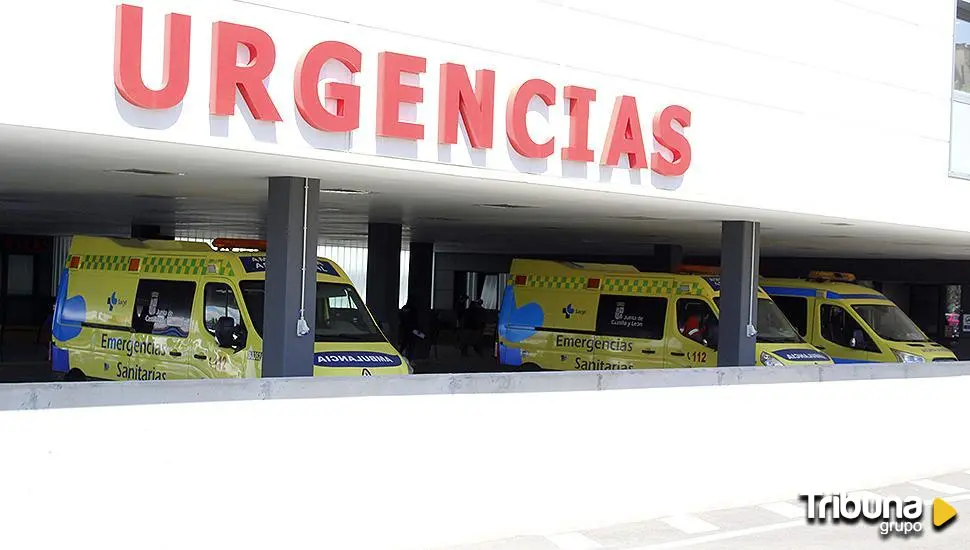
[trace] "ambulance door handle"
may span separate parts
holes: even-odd
[[[686,356],[686,353],[678,352],[671,352],[671,355],[680,357],[685,356]]]
[[[172,356],[175,357],[179,357],[182,355],[181,352],[175,351],[176,350],[172,350],[168,353]]]
[[[206,360],[207,358],[207,356],[203,354],[195,354],[194,357],[196,359],[202,360]]]
[[[655,354],[656,352],[655,350],[651,350],[645,349],[640,351],[643,353],[646,354]]]

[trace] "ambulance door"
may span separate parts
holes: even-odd
[[[195,280],[140,279],[132,314],[132,326],[134,349],[122,378],[138,380],[182,379],[187,377],[187,362],[190,358],[191,350],[189,339],[192,317],[192,309],[197,286]]]
[[[247,343],[248,333],[239,304],[240,295],[230,280],[218,278],[206,278],[203,282],[196,310],[202,320],[200,333],[193,338],[193,353],[190,359],[189,376],[197,378],[240,378],[247,377],[247,354],[245,350]]]
[[[815,347],[830,355],[836,363],[862,363],[874,361],[879,352],[878,348],[868,328],[857,320],[853,311],[836,302],[820,301],[817,313],[819,320],[818,327],[820,334]]]
[[[664,335],[666,322],[667,298],[655,296],[626,296],[602,294],[599,300],[596,331],[599,341],[596,346],[595,359],[601,369],[611,370],[633,368],[656,368],[664,366],[665,348]]]
[[[670,326],[675,327],[667,341],[668,367],[687,368],[717,366],[717,360],[713,342],[717,319],[710,304],[704,298],[677,298],[675,306],[671,311]]]

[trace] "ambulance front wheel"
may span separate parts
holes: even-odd
[[[64,380],[70,382],[82,382],[87,380],[87,378],[83,371],[77,368],[73,368],[65,375]]]

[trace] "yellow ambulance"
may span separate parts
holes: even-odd
[[[99,379],[114,380],[161,380],[211,378],[250,378],[261,377],[265,271],[266,267],[265,242],[218,238],[211,247],[207,243],[75,236],[59,282],[52,328],[52,368],[71,380]],[[307,308],[315,313],[314,376],[409,374],[410,366],[385,337],[344,271],[329,259],[317,259],[316,303]]]
[[[833,357],[837,363],[917,363],[941,361],[955,361],[956,357],[951,350],[929,339],[899,307],[881,293],[862,285],[854,284],[855,276],[849,273],[813,271],[805,279],[763,278],[761,284],[804,338]]]
[[[717,367],[719,277],[712,273],[706,276],[695,273],[646,273],[626,265],[563,262],[515,259],[512,264],[509,283],[504,292],[499,315],[499,339],[497,353],[501,364],[526,370],[617,370],[638,368],[689,367]],[[759,289],[756,326],[757,330],[756,359],[758,365],[779,366],[802,364],[833,364],[829,357],[805,342],[765,293]]]

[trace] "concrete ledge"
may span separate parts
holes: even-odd
[[[342,550],[422,550],[541,533],[573,532],[675,515],[794,499],[801,493],[868,489],[970,469],[970,440],[954,432],[966,415],[966,397],[970,392],[970,364],[727,369],[370,378],[13,385],[0,389],[0,403],[13,410],[0,411],[0,471],[7,472],[0,507],[8,547],[57,548],[96,544],[100,550],[191,548],[334,548]]]
[[[874,364],[784,367],[751,367],[617,371],[520,373],[370,377],[300,378],[207,380],[140,382],[96,382],[74,383],[0,384],[0,410],[17,410],[231,401],[455,394],[488,394],[620,390],[660,388],[866,380],[924,378],[970,375],[970,361],[931,364]]]

